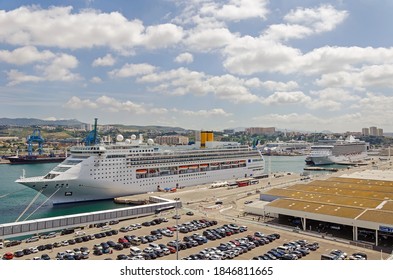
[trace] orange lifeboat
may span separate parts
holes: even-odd
[[[137,171],[136,169],[136,174],[146,174],[147,172],[147,170],[145,169],[138,169]]]
[[[188,166],[179,166],[179,169],[182,170],[187,170],[188,168]]]

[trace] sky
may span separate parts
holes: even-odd
[[[336,132],[359,131],[364,127],[377,126],[388,132],[393,131],[393,35],[393,1],[387,0],[311,0],[215,0],[114,0],[12,1],[0,0],[0,117],[19,118],[37,118],[50,120],[75,119],[91,124],[96,116],[100,124],[150,125],[177,126],[189,129],[211,129],[218,130],[241,127],[274,127],[287,130],[320,131],[328,130]]]

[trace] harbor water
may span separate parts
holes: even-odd
[[[20,165],[0,164],[0,224],[14,222],[19,218],[19,221],[80,213],[126,207],[124,205],[115,203],[111,200],[87,202],[57,205],[52,205],[51,201],[46,201],[46,197],[40,195],[38,198],[26,212],[23,216],[20,216],[31,202],[37,193],[29,188],[14,182],[25,172],[25,177],[41,176],[46,174],[59,163],[46,163],[44,164],[30,164]],[[266,173],[287,172],[302,173],[305,166],[305,156],[273,156],[264,158],[266,162],[265,167]]]

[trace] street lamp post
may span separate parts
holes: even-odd
[[[178,202],[179,198],[175,198],[174,200],[176,200],[175,212],[176,222],[176,260],[180,259],[179,258],[179,244],[178,231],[179,233],[178,224]]]

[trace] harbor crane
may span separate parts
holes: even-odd
[[[39,155],[41,155],[43,151],[43,144],[45,140],[41,136],[40,130],[39,129],[35,129],[32,134],[27,136],[26,141],[27,139],[28,149],[28,154],[30,157],[33,153],[33,143],[38,143],[38,149]]]

